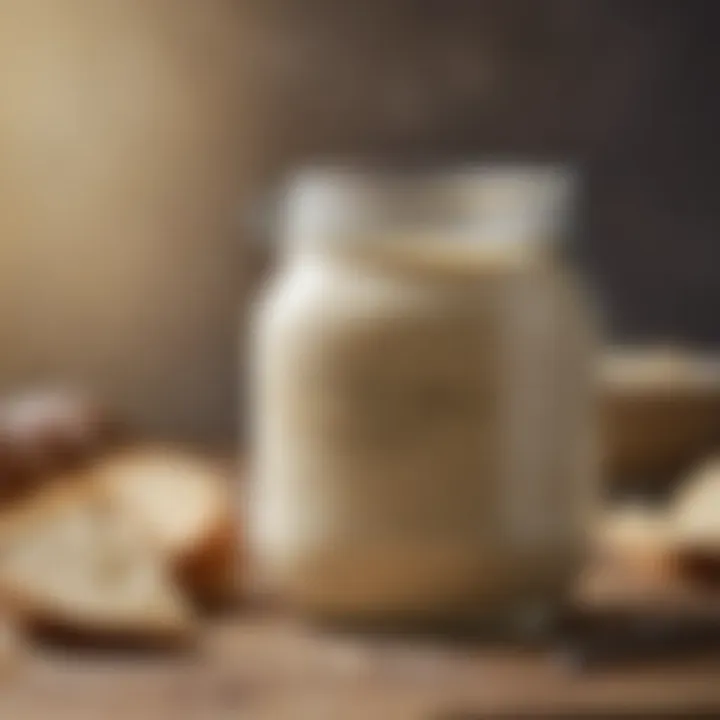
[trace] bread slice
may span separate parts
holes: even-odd
[[[127,450],[108,458],[94,469],[95,480],[106,495],[148,528],[168,558],[179,584],[198,603],[205,606],[227,604],[238,595],[238,546],[234,511],[235,503],[231,491],[229,474],[219,465],[193,453],[164,447],[146,447]]]
[[[57,634],[85,641],[116,641],[123,644],[161,646],[186,644],[194,635],[193,613],[167,571],[163,555],[133,518],[86,485],[82,490],[51,493],[4,517],[0,532],[0,596],[24,626],[35,632]]]
[[[675,554],[669,515],[666,508],[656,508],[641,504],[624,504],[606,510],[597,523],[594,535],[594,543],[596,558],[604,565],[610,566],[615,574],[631,577],[639,583],[655,583],[667,579],[675,570]]]
[[[673,512],[674,534],[679,558],[683,569],[688,576],[698,580],[714,583],[720,583],[720,456],[708,460],[690,474],[680,486],[673,503]]]

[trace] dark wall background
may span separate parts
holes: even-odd
[[[586,177],[586,222],[578,250],[584,266],[600,292],[614,337],[631,340],[677,339],[701,343],[720,341],[720,277],[718,180],[720,105],[718,96],[720,5],[712,0],[415,0],[297,4],[279,3],[263,14],[273,80],[268,83],[268,156],[282,168],[292,159],[366,151],[462,158],[498,153],[568,157],[579,163]]]
[[[337,156],[386,156],[465,160],[491,153],[567,157],[582,165],[586,180],[585,224],[576,254],[602,298],[615,339],[720,342],[720,292],[718,172],[718,32],[720,5],[711,0],[9,0],[0,7],[0,392],[46,377],[74,377],[91,386],[153,433],[218,441],[232,441],[237,423],[237,387],[246,351],[245,323],[252,294],[267,268],[271,253],[248,250],[253,233],[245,230],[238,209],[251,207],[296,164]]]

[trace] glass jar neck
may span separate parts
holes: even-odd
[[[315,171],[300,175],[290,187],[284,220],[285,238],[289,250],[338,255],[361,256],[447,265],[484,260],[499,261],[548,257],[566,235],[573,183],[571,175],[564,169],[552,166],[494,165],[442,173],[404,175],[350,171]]]

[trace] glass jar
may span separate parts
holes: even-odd
[[[259,305],[255,359],[255,480],[251,496],[251,537],[263,579],[288,602],[321,619],[362,622],[516,622],[553,609],[575,577],[583,557],[595,489],[593,330],[580,288],[557,256],[557,244],[564,234],[573,185],[571,176],[558,168],[495,166],[435,175],[401,175],[326,171],[302,175],[289,192],[285,231],[288,244],[283,266]]]

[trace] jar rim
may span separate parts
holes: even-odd
[[[302,245],[360,241],[366,244],[371,237],[408,237],[419,230],[442,233],[455,239],[505,244],[556,243],[570,226],[578,175],[571,166],[560,164],[503,161],[428,168],[385,166],[317,165],[298,170],[290,179],[285,197],[283,221],[286,237]]]

